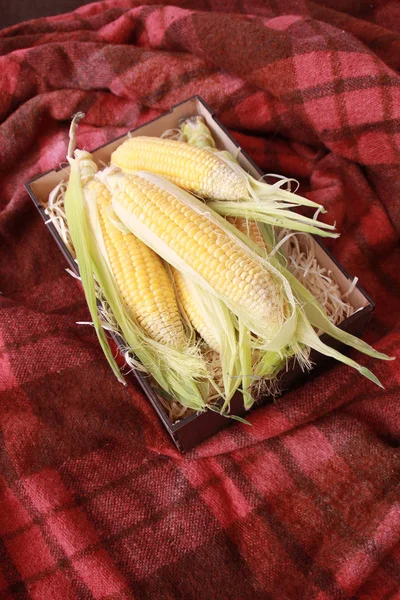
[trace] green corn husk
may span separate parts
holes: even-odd
[[[78,262],[80,275],[86,299],[96,333],[102,349],[115,375],[120,382],[125,383],[109,346],[105,332],[100,323],[97,306],[95,287],[95,283],[91,261],[89,258],[92,244],[84,208],[84,202],[79,170],[77,163],[72,160],[70,177],[65,197],[65,210],[70,234]]]

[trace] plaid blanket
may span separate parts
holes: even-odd
[[[23,23],[0,32],[0,599],[268,600],[400,599],[400,510],[399,506],[400,362],[380,362],[357,356],[386,385],[381,391],[347,367],[337,365],[249,417],[253,427],[235,424],[183,457],[174,448],[150,406],[133,382],[125,389],[114,378],[99,349],[92,328],[75,324],[89,319],[83,296],[65,269],[66,264],[24,190],[23,182],[65,160],[69,119],[78,109],[87,113],[78,135],[79,146],[91,149],[167,110],[171,105],[196,93],[201,95],[262,169],[300,178],[303,191],[326,206],[342,235],[330,245],[337,257],[359,279],[378,304],[365,338],[383,352],[399,356],[400,102],[400,14],[396,2],[364,2],[224,0],[180,1],[173,4],[115,0],[88,5],[70,14]]]

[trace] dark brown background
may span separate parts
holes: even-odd
[[[60,14],[71,11],[84,4],[88,4],[93,0],[32,0],[34,1],[17,0],[17,2],[11,2],[8,0],[0,0],[0,29],[23,21],[50,15]]]

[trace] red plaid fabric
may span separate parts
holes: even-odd
[[[87,113],[78,135],[79,145],[90,149],[167,110],[172,104],[199,93],[262,168],[301,179],[303,191],[326,206],[343,235],[330,245],[337,257],[360,280],[378,304],[365,338],[386,353],[399,356],[400,96],[400,15],[396,2],[256,1],[214,0],[153,5],[147,1],[115,0],[88,5],[70,14],[23,23],[0,32],[0,432],[0,598],[5,599],[267,600],[400,599],[400,511],[399,506],[400,364],[357,357],[385,383],[382,391],[349,369],[338,365],[249,416],[252,427],[236,424],[183,457],[174,448],[150,406],[132,381],[126,389],[115,381],[98,347],[93,330],[75,323],[89,318],[82,294],[66,272],[64,260],[24,190],[23,182],[65,160],[69,119],[78,109]]]

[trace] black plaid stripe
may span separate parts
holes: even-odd
[[[385,98],[384,102],[388,101],[384,92],[391,88],[398,88],[400,84],[399,80],[394,76],[384,75],[378,61],[371,57],[375,62],[378,74],[364,75],[355,75],[351,77],[344,77],[323,83],[319,85],[306,88],[299,90],[289,90],[287,94],[282,95],[283,100],[289,104],[301,104],[308,101],[350,92],[375,89],[380,91]],[[390,119],[391,111],[387,111],[385,119]],[[343,128],[340,125],[338,132]],[[331,55],[335,55],[334,51]]]
[[[310,24],[317,34],[319,34],[324,41],[325,50],[327,50],[327,58],[331,66],[333,77],[333,92],[332,96],[340,119],[340,128],[342,132],[342,137],[348,138],[355,153],[355,159],[358,163],[357,155],[358,153],[356,140],[349,124],[347,109],[345,99],[341,94],[342,85],[343,79],[340,61],[336,52],[342,50],[341,45],[337,43],[337,37],[327,34],[324,26],[317,21],[311,21]]]

